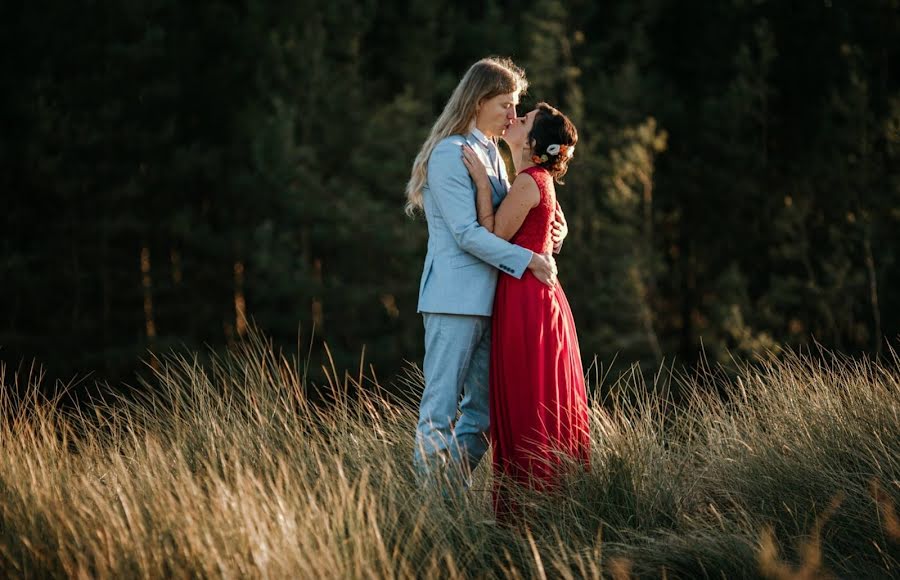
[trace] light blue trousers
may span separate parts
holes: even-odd
[[[414,461],[419,476],[433,475],[438,468],[449,477],[465,486],[469,485],[469,476],[488,449],[489,413],[488,385],[491,330],[491,317],[424,313],[425,341],[425,354],[423,367],[425,386],[420,405]]]

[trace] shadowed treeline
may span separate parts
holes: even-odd
[[[520,12],[504,1],[387,2],[135,1],[83,4],[49,0],[0,6],[2,82],[0,147],[3,237],[0,246],[0,355],[11,367],[36,358],[54,378],[89,372],[113,380],[129,377],[147,351],[220,349],[243,338],[252,319],[282,346],[326,339],[339,366],[352,366],[362,346],[386,385],[405,360],[421,360],[422,329],[415,302],[426,236],[424,223],[403,216],[403,190],[414,155],[465,67],[487,54],[509,55],[525,68],[532,84],[521,110],[542,99],[559,106],[576,121],[581,139],[560,197],[571,228],[558,266],[574,311],[583,353],[626,368],[634,361],[654,370],[664,359],[692,365],[702,347],[713,361],[817,342],[837,352],[883,354],[883,337],[897,337],[900,230],[900,19],[896,0],[738,1],[689,3],[659,0],[601,2],[536,0]]]

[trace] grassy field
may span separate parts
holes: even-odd
[[[645,384],[635,372],[603,383],[606,400],[592,403],[592,469],[571,475],[557,496],[526,497],[528,522],[513,530],[492,523],[488,461],[477,469],[475,487],[458,501],[416,485],[410,463],[416,415],[413,406],[389,403],[364,376],[328,370],[335,401],[327,411],[309,403],[302,368],[258,340],[205,366],[177,356],[158,362],[158,385],[70,409],[40,396],[27,377],[2,375],[0,442],[0,569],[5,576],[29,577],[124,578],[140,577],[397,578],[428,577],[607,578],[871,578],[900,576],[900,371],[895,357],[880,365],[817,354],[758,364],[730,380],[710,371],[679,379],[663,372],[655,384]],[[665,386],[677,382],[681,398],[676,406]],[[409,387],[421,380],[412,372]]]

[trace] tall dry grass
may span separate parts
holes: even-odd
[[[488,462],[477,470],[474,488],[459,499],[417,485],[410,464],[416,415],[413,406],[389,402],[361,372],[346,375],[329,368],[331,403],[325,407],[310,403],[302,368],[257,338],[206,365],[177,355],[161,361],[153,384],[70,408],[41,395],[36,380],[0,374],[0,570],[11,576],[98,578],[144,577],[391,578],[435,577],[594,578],[604,577],[741,578],[891,577],[900,575],[900,376],[896,360],[882,365],[816,353],[745,367],[734,380],[707,371],[680,378],[663,373],[648,385],[634,372],[603,388],[613,395],[592,407],[592,467],[589,473],[574,471],[556,496],[525,496],[528,520],[513,530],[491,522]],[[684,398],[674,405],[665,385],[680,380]],[[412,372],[408,387],[421,389],[420,378]]]

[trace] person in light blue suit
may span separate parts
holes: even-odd
[[[479,225],[475,202],[475,187],[463,162],[462,146],[467,144],[475,150],[488,169],[496,208],[509,191],[509,180],[495,141],[515,122],[519,95],[528,87],[523,71],[509,60],[492,57],[481,60],[472,65],[454,91],[415,160],[407,189],[407,214],[423,209],[428,225],[428,247],[420,283],[418,309],[422,314],[425,329],[424,388],[420,405],[414,459],[417,471],[426,481],[437,472],[464,486],[488,447],[488,375],[491,315],[499,271],[519,278],[528,268],[541,281],[551,286],[556,283],[556,264],[551,254],[537,254],[503,240]]]

